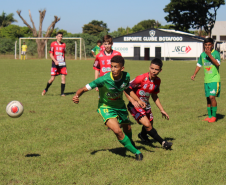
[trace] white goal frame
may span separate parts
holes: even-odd
[[[21,40],[31,39],[35,40],[37,39],[41,39],[46,40],[45,43],[45,57],[47,60],[47,43],[46,41],[50,39],[55,39],[56,41],[56,38],[54,37],[35,37],[37,38],[33,37],[32,38],[30,37],[20,37],[19,40],[19,60],[21,57]],[[83,41],[84,50],[85,60],[86,60],[85,42],[83,38],[77,37],[64,37],[61,39],[69,39],[76,40],[80,40],[80,52],[79,57],[81,61],[82,58],[82,39]],[[75,60],[77,60],[77,43],[75,40]],[[16,42],[15,44],[15,60],[16,58]]]

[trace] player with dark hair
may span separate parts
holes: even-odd
[[[95,87],[99,87],[99,95],[100,95],[98,107],[98,111],[101,115],[105,124],[112,130],[121,144],[134,154],[136,155],[136,160],[142,160],[143,156],[141,152],[135,148],[134,143],[132,140],[132,133],[129,119],[128,118],[128,113],[125,104],[123,100],[123,91],[130,95],[130,97],[137,101],[140,106],[145,107],[145,103],[141,101],[129,87],[130,76],[128,72],[124,72],[124,59],[120,56],[114,56],[111,60],[111,71],[105,75],[98,78],[84,87],[78,90],[72,100],[75,103],[79,103],[79,98],[83,93],[95,88]],[[123,125],[122,126],[124,133],[123,133],[119,125]]]
[[[163,148],[168,149],[170,149],[173,143],[165,141],[159,136],[157,132],[153,126],[153,115],[151,109],[151,107],[149,101],[150,95],[157,106],[160,110],[162,114],[165,118],[169,119],[168,115],[164,110],[161,104],[157,94],[161,91],[159,90],[161,81],[157,76],[162,70],[162,65],[163,65],[161,60],[157,58],[154,58],[151,62],[149,70],[149,72],[138,76],[133,80],[130,83],[130,87],[139,98],[141,100],[146,103],[146,108],[141,108],[138,103],[137,101],[136,101],[126,94],[125,94],[129,100],[130,101],[128,105],[127,106],[129,111],[134,118],[138,123],[143,125],[141,133],[138,134],[138,136],[142,141],[146,142],[150,142],[149,138],[148,138],[147,134],[157,141],[161,144]]]
[[[103,39],[103,44],[105,48],[105,51],[100,51],[99,55],[98,53],[94,62],[93,68],[95,71],[95,79],[102,76],[111,71],[111,61],[112,57],[116,55],[120,55],[121,57],[121,53],[117,51],[113,50],[112,51],[113,39],[110,35],[105,35]],[[98,91],[98,88],[95,89]]]
[[[208,117],[204,119],[210,123],[215,122],[217,118],[216,119],[217,106],[217,102],[215,97],[220,97],[221,83],[221,81],[219,71],[219,67],[221,63],[220,54],[219,52],[213,49],[213,39],[211,38],[206,38],[204,41],[204,52],[202,52],[200,56],[194,73],[191,77],[192,80],[194,80],[201,67],[203,66],[204,70],[205,77],[204,78],[204,84],[205,94],[207,101],[207,107]]]
[[[61,96],[65,96],[64,91],[65,87],[65,83],[67,72],[65,57],[66,48],[66,44],[62,42],[61,41],[63,37],[63,33],[61,32],[57,32],[56,37],[57,40],[51,43],[50,49],[49,53],[52,60],[51,77],[47,84],[46,88],[43,90],[42,95],[44,96],[47,92],[49,88],[52,84],[56,76],[61,75]]]
[[[96,55],[100,52],[101,48],[100,47],[102,43],[99,39],[97,42],[97,44],[91,51],[94,57],[96,57]]]

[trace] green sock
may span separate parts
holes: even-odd
[[[208,115],[209,119],[210,118],[212,117],[211,108],[212,107],[207,107]]]
[[[127,135],[126,134],[123,140],[119,140],[119,141],[123,146],[124,144],[124,147],[134,154],[137,154],[142,153],[134,147],[131,142]]]
[[[130,132],[124,132],[125,136],[126,134],[131,141],[132,139],[132,131]]]
[[[216,105],[216,107],[212,107],[212,116],[215,117],[216,117],[217,107]]]

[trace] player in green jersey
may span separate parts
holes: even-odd
[[[79,103],[79,98],[83,93],[88,91],[97,87],[99,88],[99,95],[100,95],[98,107],[98,113],[100,113],[103,118],[104,122],[114,133],[121,144],[131,152],[136,155],[136,160],[142,160],[143,156],[141,152],[135,148],[134,143],[132,140],[132,132],[129,119],[128,118],[128,113],[123,98],[123,90],[131,97],[138,102],[141,107],[145,108],[145,103],[140,100],[136,95],[129,87],[130,77],[129,73],[124,72],[124,61],[123,57],[116,55],[111,60],[111,71],[103,76],[98,78],[84,87],[78,90],[72,100],[75,103]],[[122,126],[124,133],[123,133],[119,125],[123,125]]]
[[[91,51],[93,56],[96,57],[96,55],[100,52],[100,48],[101,44],[102,44],[100,40],[99,41],[98,39],[97,44]]]
[[[213,39],[211,38],[206,38],[204,41],[204,52],[202,52],[200,56],[194,73],[191,77],[192,80],[194,80],[196,76],[196,75],[202,66],[203,66],[205,75],[204,80],[205,95],[207,99],[207,105],[208,117],[204,120],[210,123],[211,123],[216,121],[217,103],[215,96],[216,97],[220,97],[221,83],[219,71],[220,61],[220,56],[219,52],[213,49]]]

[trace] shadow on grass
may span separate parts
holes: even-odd
[[[97,152],[104,151],[108,151],[113,153],[117,155],[122,155],[120,156],[131,158],[136,158],[128,155],[126,155],[127,149],[124,147],[117,147],[119,148],[107,149],[96,150],[92,152],[91,151],[91,155],[95,155]],[[148,150],[144,147],[135,147],[139,150],[142,149],[147,151],[150,152],[155,152],[153,151]]]
[[[77,93],[75,92],[67,92],[63,94],[68,95],[69,95]]]
[[[223,119],[225,116],[226,115],[220,114],[216,114],[217,121],[218,120]],[[202,115],[197,117],[200,117],[209,116],[207,115],[209,114],[206,114]]]
[[[141,144],[149,146],[153,148],[161,148],[163,147],[159,144],[159,146],[152,145],[155,143],[158,143],[156,140],[152,139],[150,139],[150,142],[146,142],[138,140],[136,142]],[[176,140],[174,138],[166,137],[162,139],[164,140],[171,141]],[[167,150],[171,150],[173,149],[169,149]]]
[[[42,155],[39,154],[29,154],[25,155],[25,157],[38,157]]]

